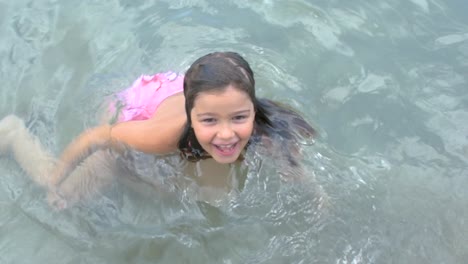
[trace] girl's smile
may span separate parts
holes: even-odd
[[[247,93],[238,89],[234,86],[230,85],[220,92],[201,92],[195,100],[191,114],[192,126],[198,141],[205,151],[215,159],[218,163],[231,163],[237,160],[242,151],[248,143],[253,131],[255,114],[253,104]]]

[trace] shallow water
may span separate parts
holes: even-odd
[[[28,127],[56,154],[84,128],[96,123],[95,113],[103,96],[127,86],[141,74],[167,70],[184,71],[195,58],[215,50],[234,50],[245,56],[255,71],[259,95],[287,103],[300,110],[320,131],[314,146],[305,147],[307,176],[316,181],[314,185],[284,183],[272,170],[268,158],[258,174],[249,174],[242,192],[217,205],[194,201],[182,191],[150,192],[144,197],[118,184],[92,201],[62,212],[55,212],[47,206],[44,191],[33,184],[10,158],[0,158],[0,263],[383,263],[464,263],[468,257],[468,190],[468,94],[466,77],[468,70],[468,4],[464,1],[421,0],[353,1],[206,1],[202,0],[156,1],[46,1],[0,0],[0,103],[0,118],[12,112],[27,120]]]

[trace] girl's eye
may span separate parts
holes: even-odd
[[[206,119],[202,119],[201,122],[204,123],[210,124],[216,122],[216,119],[214,118],[204,118]]]
[[[242,121],[248,118],[247,117],[246,115],[237,115],[239,116],[234,116],[233,119],[235,121]]]

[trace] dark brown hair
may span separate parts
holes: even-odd
[[[187,71],[184,78],[185,112],[186,110],[187,121],[182,135],[178,143],[178,147],[184,157],[191,161],[197,161],[209,157],[198,142],[192,127],[191,112],[195,101],[198,95],[203,92],[223,91],[230,85],[246,93],[253,103],[255,114],[255,119],[254,134],[251,141],[259,138],[258,136],[265,135],[271,137],[275,135],[279,136],[288,141],[299,142],[296,134],[289,132],[290,127],[288,122],[280,119],[285,119],[286,115],[294,118],[293,126],[299,127],[300,131],[307,131],[310,135],[314,134],[314,129],[299,115],[295,112],[272,101],[264,99],[257,99],[255,92],[255,85],[254,74],[247,61],[237,53],[233,52],[214,52],[201,57],[194,62]],[[273,123],[272,117],[275,119]]]

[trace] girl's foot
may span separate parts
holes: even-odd
[[[15,132],[18,132],[19,128],[24,127],[24,123],[21,119],[14,115],[9,115],[0,120],[0,154],[2,154],[6,153],[9,149],[11,145]]]

